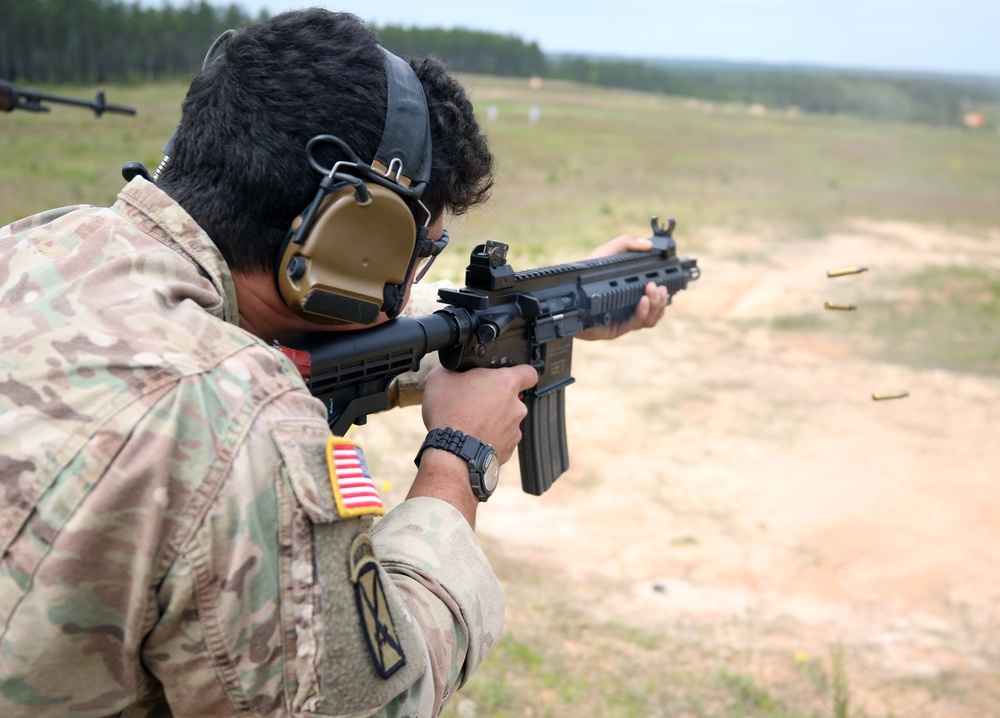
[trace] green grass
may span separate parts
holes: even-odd
[[[859,286],[858,310],[850,313],[826,312],[820,307],[810,313],[777,315],[770,320],[770,326],[777,331],[827,333],[835,334],[858,352],[873,358],[917,367],[1000,375],[1000,269],[988,266],[954,266],[928,268],[912,274]]]
[[[956,370],[1000,374],[1000,275],[1000,270],[956,265],[950,267],[932,268],[907,277],[899,284],[897,296],[875,301],[870,306],[872,334],[879,339],[882,355],[890,359],[927,367],[937,367]]]
[[[867,718],[862,713],[847,713],[851,689],[848,675],[857,668],[839,645],[823,647],[830,655],[817,657],[779,651],[758,652],[753,646],[739,647],[732,643],[732,623],[710,626],[679,621],[675,624],[658,620],[654,630],[638,614],[628,619],[603,620],[562,598],[575,590],[564,581],[554,585],[544,568],[507,558],[493,539],[482,538],[507,595],[508,615],[500,644],[443,711],[444,718],[474,715],[494,718],[533,717],[642,718],[649,716],[688,716],[692,718]],[[589,591],[601,589],[589,582]],[[885,690],[897,687],[888,681]]]
[[[621,624],[594,622],[563,610],[561,617],[548,616],[562,627],[575,626],[572,632],[560,632],[537,622],[506,630],[498,648],[444,711],[445,718],[473,714],[484,716],[582,716],[634,718],[664,715],[688,715],[700,718],[846,718],[863,715],[849,713],[850,688],[841,647],[831,647],[829,667],[814,659],[803,662],[794,656],[774,655],[766,658],[777,666],[782,679],[765,681],[752,670],[741,667],[740,661],[712,656],[708,649],[700,652],[691,636],[677,635],[639,638],[635,626],[624,631]]]
[[[678,218],[678,233],[692,249],[698,233],[709,227],[815,234],[839,227],[847,217],[899,218],[973,230],[996,227],[1000,218],[1000,142],[994,133],[867,121],[849,117],[753,113],[747,108],[550,81],[536,91],[520,80],[464,76],[497,155],[499,171],[493,202],[486,210],[454,223],[457,251],[442,257],[461,269],[472,245],[490,237],[512,244],[512,259],[524,266],[571,257],[624,230],[648,235],[651,214]],[[87,110],[56,106],[47,114],[4,113],[0,138],[0,224],[51,206],[80,202],[110,203],[122,183],[119,168],[133,158],[154,168],[160,158],[160,150],[176,123],[185,86],[173,84],[107,87],[108,98],[138,108],[137,117],[106,115],[98,119]],[[66,95],[89,96],[92,88],[46,87]],[[531,107],[540,108],[540,119],[532,124],[527,116]],[[490,105],[499,111],[496,120],[486,120]]]
[[[572,252],[624,228],[644,233],[650,214],[678,217],[680,236],[713,226],[778,233],[789,232],[815,234],[840,227],[848,217],[904,218],[947,226],[979,228],[995,226],[1000,212],[1000,144],[994,134],[865,121],[855,118],[771,113],[755,117],[748,108],[694,103],[681,99],[552,83],[537,92],[514,80],[492,81],[478,104],[497,106],[498,118],[487,125],[501,165],[494,210],[470,221],[470,229],[485,231],[525,252]],[[541,107],[541,119],[533,124],[528,121],[528,107]]]
[[[110,205],[124,183],[121,174],[122,164],[133,159],[143,162],[153,171],[162,156],[160,151],[180,117],[180,104],[186,88],[178,83],[157,85],[105,87],[109,102],[134,106],[139,111],[136,116],[106,114],[97,119],[90,110],[52,104],[48,113],[10,112],[0,116],[0,217],[0,225],[49,208],[80,203]],[[93,97],[93,88],[45,86],[44,91],[89,99]]]

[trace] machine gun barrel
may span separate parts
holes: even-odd
[[[23,89],[6,80],[0,80],[0,110],[7,112],[15,110],[22,110],[34,112],[47,112],[51,109],[42,102],[65,104],[92,109],[98,118],[105,112],[129,115],[136,115],[136,108],[107,102],[103,90],[97,91],[94,101],[41,92],[33,89]]]

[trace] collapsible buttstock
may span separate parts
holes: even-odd
[[[539,395],[529,392],[525,397],[528,413],[522,423],[522,438],[518,451],[523,490],[527,493],[538,496],[544,493],[569,467],[569,461],[565,425],[564,394],[565,386]]]

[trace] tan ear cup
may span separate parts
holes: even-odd
[[[354,323],[366,325],[376,322],[385,300],[387,285],[396,285],[403,291],[416,240],[416,225],[411,211],[399,195],[387,188],[369,183],[370,201],[360,204],[352,187],[346,187],[324,198],[308,235],[302,243],[288,242],[280,261],[277,280],[282,297],[298,314],[317,323],[334,324]],[[299,216],[291,227],[298,230]]]

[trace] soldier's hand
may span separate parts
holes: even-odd
[[[503,464],[510,458],[521,438],[520,425],[528,410],[518,396],[538,382],[536,369],[526,365],[496,369],[475,368],[464,372],[453,372],[437,366],[428,376],[422,407],[423,420],[428,429],[450,427],[492,445]]]
[[[664,315],[669,296],[666,287],[657,286],[650,282],[645,288],[645,293],[637,305],[634,313],[629,319],[614,324],[597,326],[579,333],[577,338],[589,340],[614,339],[628,332],[640,329],[655,327]],[[644,238],[636,238],[629,235],[621,235],[594,249],[585,259],[591,259],[613,255],[631,251],[649,251],[653,246],[651,240]]]

